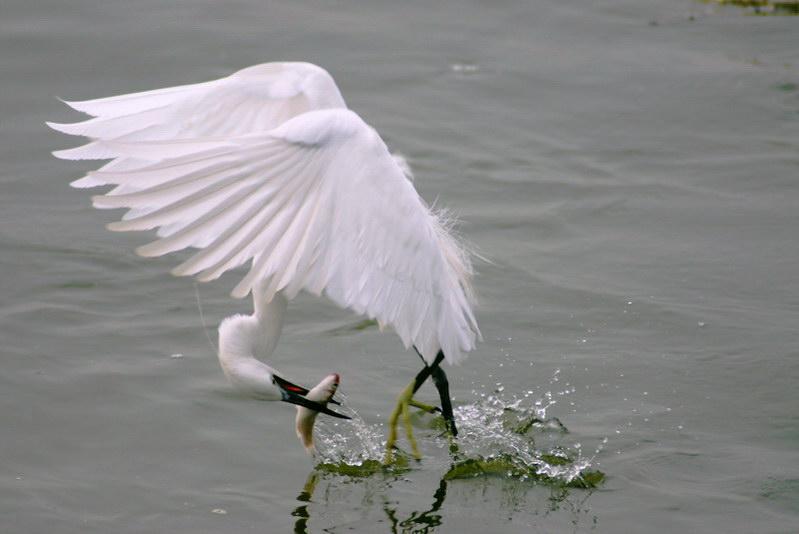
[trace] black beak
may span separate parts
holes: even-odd
[[[282,401],[297,405],[338,418],[347,419],[351,419],[350,417],[333,411],[328,408],[324,404],[310,400],[305,397],[309,390],[300,386],[294,384],[273,374],[273,381],[280,389],[282,396]],[[338,402],[331,400],[332,403],[339,404]]]

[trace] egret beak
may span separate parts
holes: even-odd
[[[293,404],[318,412],[324,413],[331,416],[344,419],[351,419],[350,417],[333,411],[328,408],[323,404],[315,401],[309,400],[304,396],[310,391],[303,387],[294,384],[276,375],[273,375],[273,383],[279,387],[282,395],[281,400]],[[335,405],[340,403],[331,400]]]

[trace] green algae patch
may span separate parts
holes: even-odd
[[[381,474],[399,475],[411,471],[407,457],[401,456],[396,456],[393,462],[389,466],[378,460],[366,460],[360,464],[349,464],[343,461],[336,463],[323,463],[316,466],[316,470],[323,473],[330,473],[347,476],[355,478],[366,478]]]
[[[503,427],[512,432],[521,435],[526,435],[532,429],[536,429],[563,434],[569,434],[568,429],[556,418],[543,419],[535,416],[521,419],[506,417],[503,423]]]
[[[479,458],[469,459],[455,463],[443,477],[444,480],[453,480],[471,478],[486,476],[512,477],[517,477],[524,474],[513,461],[508,458],[502,457],[496,458]]]
[[[508,455],[503,454],[495,457],[483,458],[474,458],[455,463],[443,477],[444,481],[482,477],[490,477],[513,478],[536,481],[563,487],[588,489],[597,487],[605,479],[605,474],[595,470],[586,470],[567,481],[540,472],[539,466],[528,466]],[[551,466],[565,466],[571,463],[569,459],[554,455],[545,455],[540,458]]]
[[[748,9],[755,15],[799,15],[799,0],[700,0],[706,3],[710,3],[720,5],[732,5]]]
[[[590,489],[598,487],[605,479],[606,475],[602,472],[597,470],[588,470],[583,472],[565,485],[568,487],[584,489]]]

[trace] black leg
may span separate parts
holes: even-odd
[[[441,351],[439,351],[432,365],[428,366],[425,361],[425,366],[417,375],[415,379],[415,383],[413,391],[414,395],[422,385],[433,372],[435,368],[439,368],[439,364],[443,361],[444,357],[444,353]]]
[[[439,351],[432,365],[428,365],[425,361],[425,366],[418,374],[415,380],[414,389],[414,395],[427,378],[431,376],[434,384],[439,393],[441,404],[441,412],[449,429],[453,436],[457,436],[457,429],[455,425],[447,377],[440,365],[445,358],[443,351]]]
[[[441,404],[442,415],[452,435],[457,437],[457,429],[454,421],[454,417],[449,390],[448,379],[443,369],[438,364],[433,368],[432,375],[432,379],[435,386],[439,393]]]

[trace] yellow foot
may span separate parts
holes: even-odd
[[[409,405],[420,409],[430,414],[441,411],[440,409],[434,406],[430,405],[417,401],[411,398],[408,403]]]
[[[415,385],[415,378],[404,391],[399,396],[394,410],[388,420],[389,429],[389,433],[386,445],[387,450],[385,460],[386,465],[391,465],[394,461],[394,452],[399,449],[396,444],[397,440],[399,420],[401,415],[403,422],[411,450],[413,458],[417,460],[421,459],[416,440],[414,438],[411,426],[410,407],[414,407],[431,414],[442,411],[437,407],[414,400],[413,397]],[[447,423],[447,434],[450,441],[450,450],[453,454],[457,454],[457,445],[452,434],[451,429]]]
[[[409,407],[412,406],[418,407],[431,413],[436,410],[434,407],[417,402],[412,399],[415,381],[412,381],[410,385],[401,393],[397,401],[397,404],[388,421],[389,429],[389,434],[386,445],[387,450],[385,464],[392,464],[397,438],[397,428],[400,415],[402,416],[405,429],[412,452],[413,457],[417,460],[422,459],[412,432]]]

